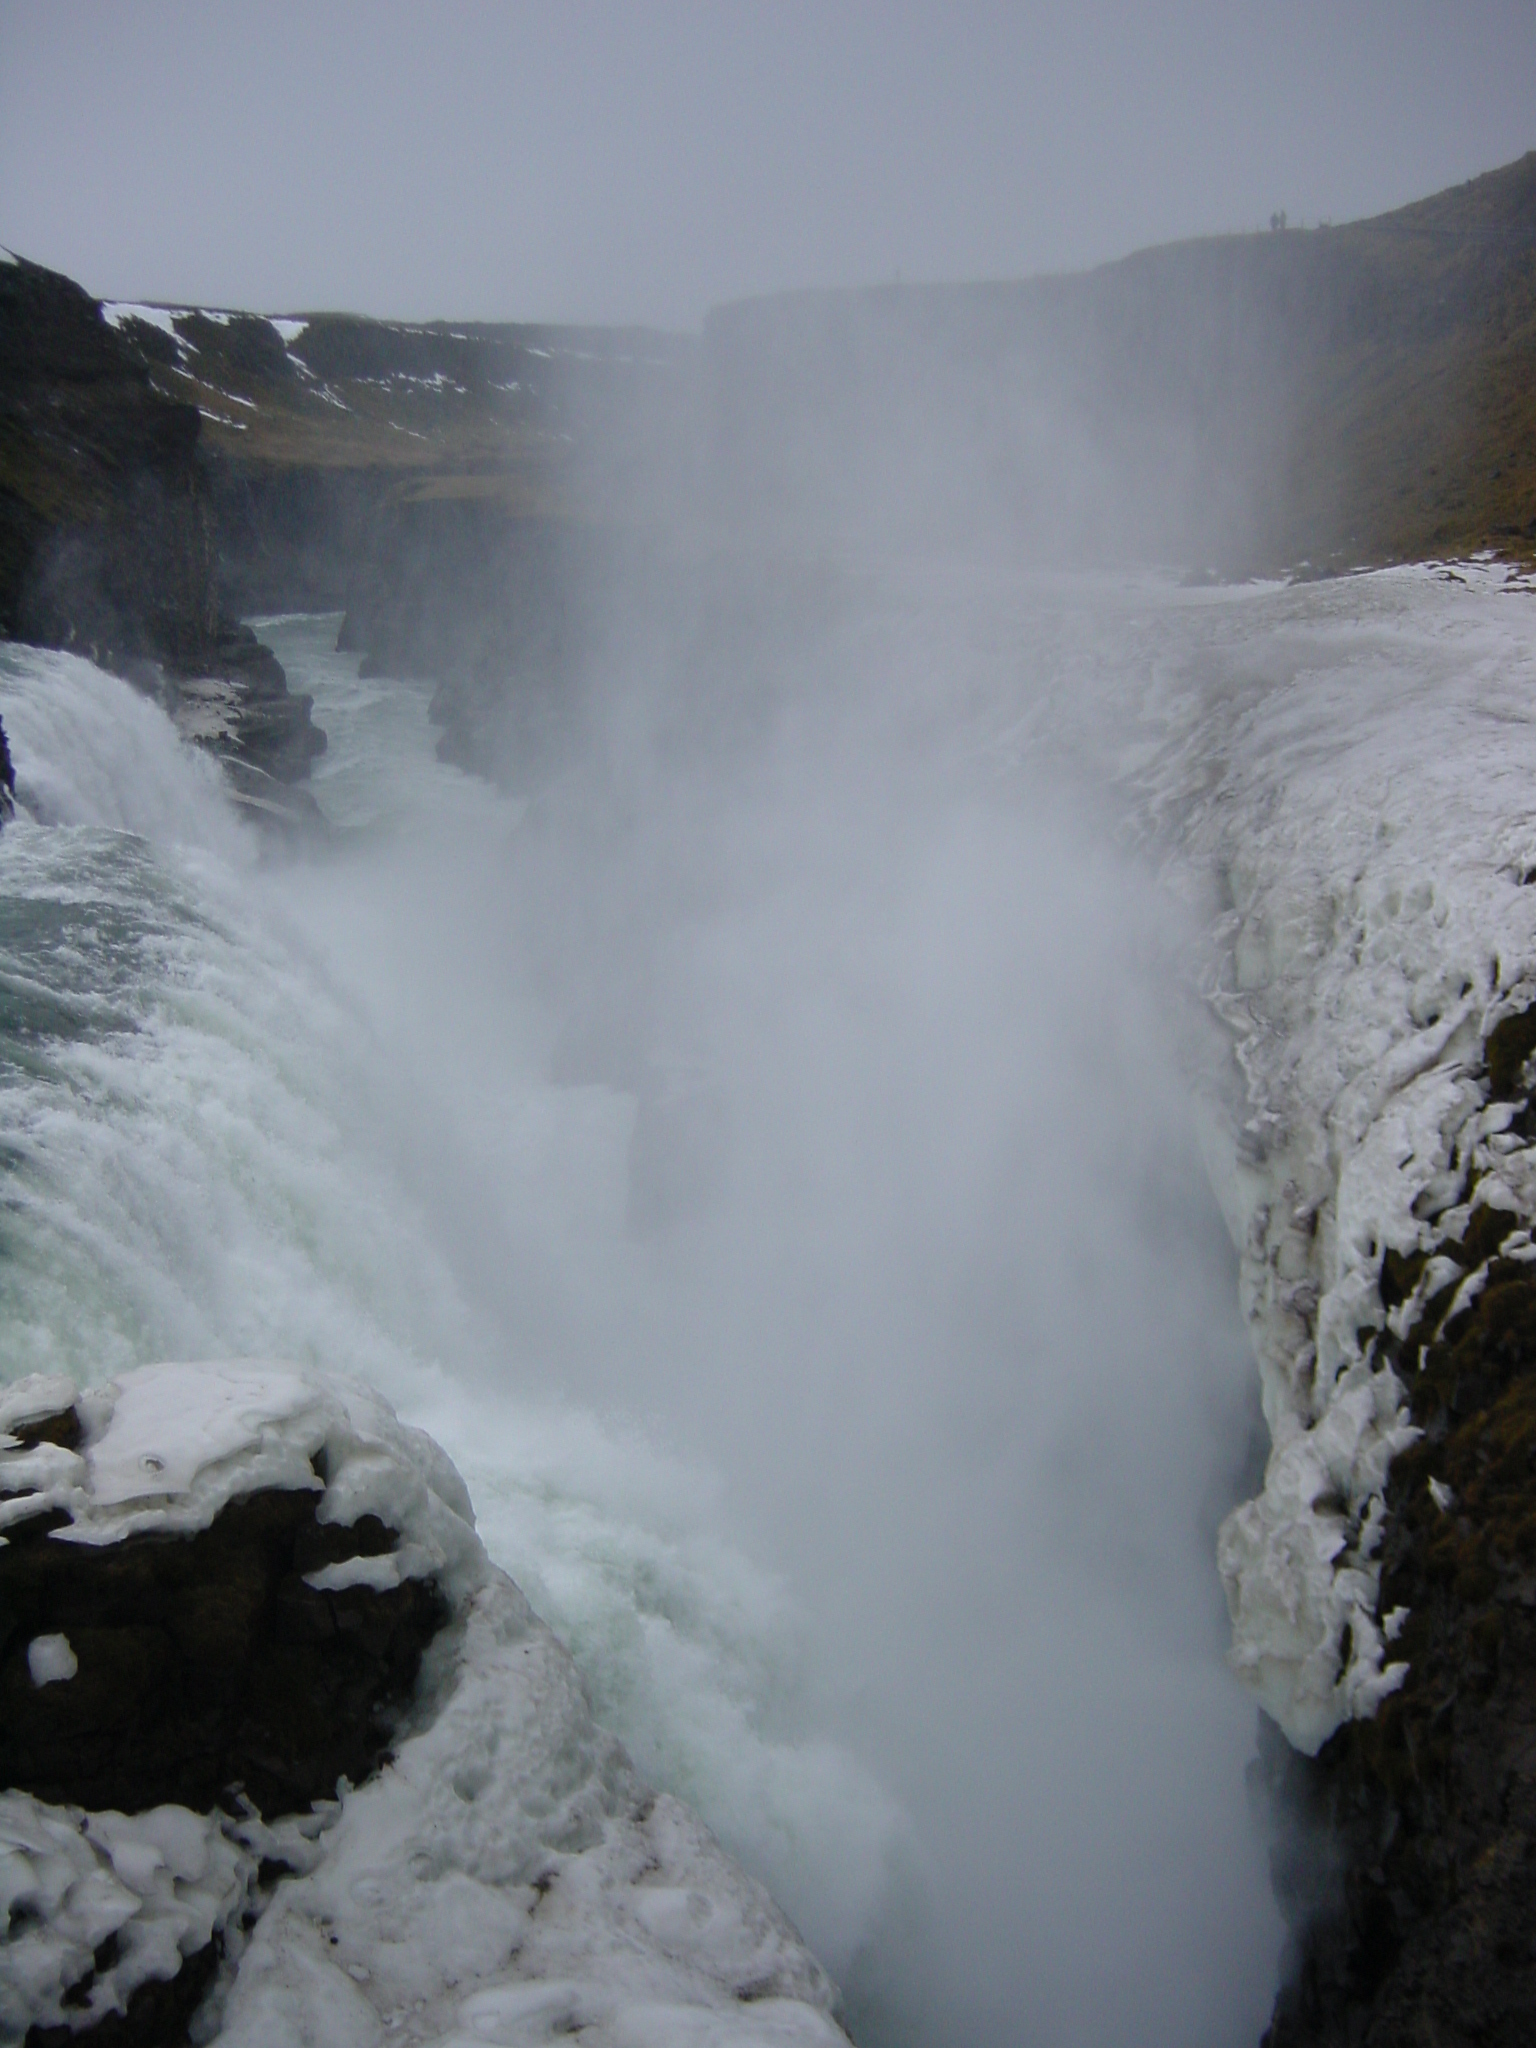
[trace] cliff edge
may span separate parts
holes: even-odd
[[[290,693],[277,658],[219,606],[209,477],[200,452],[200,409],[165,396],[93,299],[71,281],[25,260],[0,260],[0,634],[82,653],[159,698],[189,738],[207,745],[230,764],[238,786],[301,780],[326,739],[312,721],[310,699]]]

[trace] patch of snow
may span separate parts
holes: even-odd
[[[397,1552],[313,1573],[311,1584],[393,1583],[428,1575],[445,1591],[453,1617],[426,1654],[416,1700],[386,1767],[311,1815],[275,1824],[167,1807],[131,1818],[47,1806],[23,1793],[0,1795],[0,1911],[14,1916],[0,1992],[0,2031],[102,2017],[148,1977],[168,1977],[218,1931],[227,1957],[199,2036],[246,2048],[281,2040],[373,2043],[404,2025],[415,2042],[528,2041],[579,2030],[595,2042],[710,2043],[712,2048],[839,2048],[835,1990],[784,1916],[677,1801],[649,1793],[617,1741],[597,1726],[569,1656],[479,1544],[464,1484],[441,1451],[362,1384],[280,1361],[148,1366],[74,1398],[83,1426],[82,1447],[0,1445],[5,1521],[54,1507],[73,1518],[47,1540],[106,1544],[137,1532],[203,1529],[229,1499],[265,1486],[320,1492],[319,1519],[348,1525],[371,1513],[402,1533]],[[32,1380],[0,1397],[0,1427],[56,1413],[68,1382]],[[290,1869],[249,1932],[244,1925],[262,1858],[279,1857]],[[119,1961],[96,1974],[84,2004],[62,2005],[112,1934]]]
[[[12,1448],[16,1441],[12,1431],[63,1413],[75,1402],[77,1390],[73,1381],[61,1374],[27,1376],[0,1389],[0,1450]]]
[[[305,333],[310,324],[308,320],[282,317],[271,317],[268,322],[276,331],[286,347],[291,349],[292,345]]]
[[[0,1794],[0,1922],[9,1927],[0,1974],[0,2038],[19,2041],[31,2027],[86,2027],[125,2009],[131,1993],[147,1980],[173,1978],[185,1958],[204,1948],[218,1930],[230,1924],[250,1893],[257,1859],[227,1836],[224,1815],[201,1817],[169,1805],[132,1817],[48,1805],[15,1791]],[[113,1961],[97,1962],[98,1951],[114,1939]]]
[[[1295,1746],[1312,1754],[1345,1718],[1370,1715],[1406,1675],[1377,1619],[1385,1482],[1393,1457],[1416,1438],[1402,1381],[1379,1351],[1387,1329],[1402,1341],[1454,1280],[1458,1286],[1423,1338],[1475,1298],[1487,1269],[1467,1275],[1447,1254],[1466,1229],[1469,1199],[1509,1212],[1510,1233],[1536,1223],[1536,1151],[1509,1129],[1509,1108],[1488,1103],[1481,1048],[1489,1030],[1536,998],[1536,822],[1536,611],[1516,598],[1500,564],[1460,564],[1450,591],[1434,565],[1351,578],[1332,591],[1211,593],[1189,600],[1240,641],[1202,681],[1158,676],[1146,696],[1147,733],[1126,774],[1170,848],[1168,874],[1193,894],[1218,880],[1229,907],[1215,926],[1207,994],[1230,1035],[1242,1086],[1229,1110],[1222,1199],[1241,1253],[1241,1284],[1273,1447],[1262,1493],[1227,1518],[1217,1552],[1233,1620],[1233,1664]],[[1429,1258],[1414,1298],[1389,1318],[1379,1286],[1386,1251]]]
[[[241,694],[232,682],[219,678],[192,678],[179,683],[172,716],[178,732],[184,739],[206,744],[236,737]]]
[[[119,331],[130,321],[139,321],[164,333],[184,352],[197,353],[196,347],[178,333],[174,323],[177,316],[186,313],[184,308],[170,308],[130,302],[103,302],[101,306],[104,321]]]
[[[373,2040],[404,2025],[421,2042],[537,2040],[581,2030],[585,2038],[768,2048],[769,2043],[841,2044],[830,1984],[766,1894],[731,1863],[698,1822],[673,1799],[648,1795],[617,1743],[595,1725],[569,1660],[509,1580],[496,1573],[470,1604],[437,1718],[400,1745],[395,1762],[370,1784],[347,1795],[313,1872],[283,1885],[253,1933],[225,2007],[220,2041],[242,2048],[284,2039]]]
[[[73,1679],[78,1670],[78,1660],[66,1635],[59,1633],[50,1633],[33,1638],[27,1649],[28,1670],[33,1686],[39,1688]]]
[[[359,378],[354,381],[379,386],[386,389],[401,385],[410,385],[436,391],[451,390],[460,395],[467,395],[467,388],[442,371],[426,374],[395,371],[376,378]]]
[[[50,1443],[0,1450],[0,1529],[43,1512],[60,1510],[71,1518],[49,1540],[102,1546],[141,1532],[187,1533],[206,1527],[231,1499],[267,1487],[319,1492],[319,1520],[350,1526],[363,1514],[377,1513],[401,1534],[401,1575],[436,1578],[452,1601],[466,1596],[488,1570],[463,1483],[431,1440],[399,1423],[389,1406],[362,1383],[286,1364],[240,1361],[147,1366],[75,1397],[84,1435],[77,1452]],[[11,1390],[6,1406],[38,1397],[24,1379]]]

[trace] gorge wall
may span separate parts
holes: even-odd
[[[78,285],[31,264],[11,259],[0,265],[0,633],[84,653],[160,697],[192,737],[206,739],[248,778],[291,783],[302,777],[325,738],[312,724],[308,699],[289,694],[280,664],[220,602],[211,494],[200,458],[200,412],[158,391],[147,370]]]
[[[699,731],[723,691],[757,687],[738,650],[811,633],[839,597],[840,559],[862,546],[1164,561],[1219,570],[1331,568],[1491,547],[1523,560],[1536,553],[1536,156],[1375,223],[1208,241],[1136,256],[1080,279],[800,295],[720,310],[697,343],[664,336],[107,307],[30,264],[0,265],[0,630],[84,651],[161,692],[189,731],[272,776],[301,775],[319,736],[236,612],[323,607],[344,613],[342,637],[374,670],[430,678],[444,757],[525,790],[579,738],[588,683],[614,659],[661,655],[679,724]],[[1261,1770],[1284,1817],[1276,1883],[1296,1926],[1295,1968],[1270,2034],[1275,2043],[1525,2039],[1536,2016],[1528,1880],[1536,1856],[1531,1399],[1536,1352],[1529,1263],[1466,1186],[1466,1231],[1429,1259],[1379,1249],[1383,1316],[1416,1302],[1426,1355],[1403,1372],[1419,1444],[1398,1458],[1385,1495],[1380,1611],[1403,1609],[1404,1686],[1304,1759],[1270,1727]],[[1484,1079],[1515,1137],[1530,1137],[1530,1038],[1508,1022],[1489,1036]],[[1438,1292],[1481,1278],[1454,1317]]]
[[[151,646],[179,672],[239,673],[244,654],[214,614],[320,607],[347,611],[346,639],[373,663],[433,678],[446,757],[501,777],[536,777],[591,670],[609,657],[615,620],[687,653],[722,607],[764,608],[764,585],[846,549],[1003,550],[1014,558],[1151,560],[1226,574],[1344,567],[1490,546],[1522,558],[1536,550],[1536,155],[1372,222],[1218,238],[1147,251],[1087,274],[1011,283],[810,292],[742,303],[712,313],[699,340],[635,330],[379,321],[329,314],[268,318],[187,308],[108,307],[106,329],[60,279],[48,305],[71,308],[69,335],[28,318],[72,405],[86,346],[95,404],[137,422],[108,490],[59,453],[54,489],[74,492],[68,532],[29,573],[24,614],[17,562],[37,554],[38,491],[17,485],[12,405],[5,629],[133,652]],[[145,598],[128,602],[122,489],[155,497]],[[13,265],[6,290],[38,292],[41,273]]]
[[[1455,2047],[1529,2040],[1536,2029],[1536,1931],[1530,1903],[1536,1844],[1536,1299],[1524,1210],[1507,1208],[1508,1188],[1484,1191],[1470,1155],[1454,1193],[1469,1210],[1459,1238],[1448,1230],[1431,1253],[1384,1251],[1380,1294],[1392,1323],[1377,1356],[1400,1374],[1417,1440],[1394,1458],[1385,1491],[1379,1615],[1399,1617],[1389,1654],[1407,1665],[1401,1684],[1370,1718],[1346,1721],[1312,1758],[1293,1750],[1264,1715],[1256,1775],[1276,1820],[1275,1887],[1293,1934],[1288,1967],[1265,2048],[1377,2048],[1422,2038]],[[1530,1051],[1536,1040],[1536,1011],[1524,1009],[1493,1028],[1485,1045],[1484,1090],[1520,1160],[1532,1133]]]
[[[285,554],[243,528],[236,502],[315,504],[307,562],[283,589],[296,602],[323,560],[332,601],[347,603],[351,643],[436,678],[446,754],[503,775],[557,698],[574,703],[605,638],[577,643],[599,587],[635,630],[663,630],[688,646],[720,606],[763,607],[763,586],[847,549],[1003,550],[1014,558],[1151,560],[1226,574],[1329,569],[1487,547],[1528,559],[1536,546],[1536,152],[1503,170],[1371,222],[1205,240],[1141,253],[1086,275],[993,285],[892,287],[793,294],[718,309],[698,342],[553,330],[368,328],[371,384],[328,387],[360,414],[381,394],[431,394],[432,413],[393,416],[393,466],[339,473],[256,453],[250,431],[213,427],[229,466],[220,554],[236,580]],[[491,427],[485,395],[515,409]],[[330,360],[305,330],[306,360]]]

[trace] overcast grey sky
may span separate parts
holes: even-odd
[[[336,305],[381,314],[696,323],[712,302],[780,287],[887,279],[1004,276],[1088,265],[1152,242],[1260,223],[1282,206],[1296,222],[1370,214],[1490,168],[1536,145],[1536,0],[1267,0],[909,5],[767,0],[746,4],[311,0],[307,5],[0,0],[0,242],[76,276],[95,293],[294,310]]]

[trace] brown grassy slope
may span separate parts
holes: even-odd
[[[1214,563],[1232,569],[1354,563],[1492,544],[1528,551],[1536,475],[1536,153],[1508,167],[1391,214],[1350,226],[1216,237],[1150,249],[1083,275],[1008,282],[792,294],[718,309],[705,329],[714,474],[723,500],[744,518],[781,508],[788,524],[857,525],[907,491],[912,524],[950,538],[970,513],[981,531],[1015,531],[1022,549]]]
[[[1285,509],[1276,537],[1288,554],[1368,560],[1417,557],[1493,546],[1527,558],[1536,552],[1536,151],[1516,163],[1380,219],[1308,236],[1348,282],[1344,305],[1302,387],[1290,457]]]

